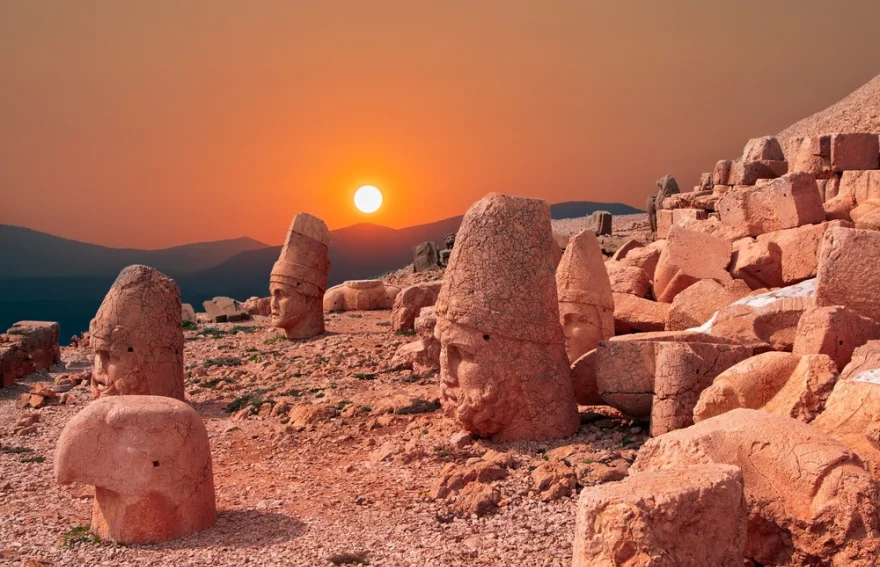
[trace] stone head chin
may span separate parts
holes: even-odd
[[[270,295],[271,317],[273,326],[283,329],[289,338],[303,338],[324,332],[323,322],[322,297],[314,297],[299,290],[294,285],[272,281],[270,285]]]

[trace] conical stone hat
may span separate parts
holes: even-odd
[[[473,205],[465,215],[456,239],[435,308],[437,316],[490,335],[495,334],[514,339],[548,344],[564,342],[559,316],[552,250],[556,244],[552,235],[550,209],[546,201],[491,193]]]
[[[293,220],[279,258],[272,268],[270,282],[291,286],[304,295],[312,297],[322,297],[326,289],[330,264],[328,247],[330,239],[330,233],[324,221],[307,213],[299,213]]]
[[[595,305],[613,310],[614,306],[611,285],[598,240],[592,230],[585,230],[570,239],[556,272],[557,289],[560,302],[565,302]]]

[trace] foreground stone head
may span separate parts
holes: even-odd
[[[609,278],[598,242],[593,232],[586,230],[570,240],[556,272],[556,279],[559,302],[560,320],[563,326],[566,349],[570,362],[574,362],[584,354],[596,348],[599,341],[609,339],[614,333],[614,301]]]
[[[273,326],[283,329],[289,339],[308,338],[322,334],[325,330],[322,306],[330,265],[328,247],[331,235],[324,221],[306,213],[299,213],[293,220],[278,261],[273,266],[270,277],[271,313]]]
[[[95,357],[92,379],[92,390],[95,398],[106,395],[156,395],[184,399],[182,314],[179,288],[175,282],[157,270],[146,266],[134,265],[122,270],[106,296],[90,326],[91,343]]]
[[[160,396],[102,397],[72,418],[58,440],[55,457],[55,478],[59,484],[78,482],[95,486],[95,499],[91,528],[101,538],[124,543],[142,543],[166,541],[185,536],[213,525],[216,513],[210,448],[206,430],[198,414],[186,403]]]
[[[441,374],[445,403],[453,408],[455,417],[464,428],[480,436],[494,436],[499,439],[549,439],[569,436],[577,430],[579,423],[559,316],[552,252],[555,245],[551,229],[549,208],[545,201],[492,194],[473,205],[463,220],[435,308],[437,323],[435,333],[441,342]]]

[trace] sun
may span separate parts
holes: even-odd
[[[380,191],[374,186],[367,185],[359,188],[356,192],[354,198],[355,205],[357,209],[365,213],[372,213],[376,211],[381,207],[383,199]]]

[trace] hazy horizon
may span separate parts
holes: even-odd
[[[641,209],[657,178],[671,172],[686,191],[719,159],[737,157],[748,138],[775,133],[847,95],[879,73],[880,39],[873,30],[880,4],[856,1],[835,6],[836,18],[829,19],[827,4],[813,0],[769,3],[750,1],[591,4],[577,0],[562,0],[540,5],[525,1],[450,2],[441,4],[264,2],[257,5],[207,1],[122,4],[103,0],[86,3],[0,3],[0,127],[0,190],[5,197],[0,222],[111,247],[153,249],[246,236],[265,243],[280,243],[294,214],[304,210],[323,218],[333,230],[365,221],[398,229],[461,215],[470,204],[492,190],[539,197],[552,202],[579,201],[621,202]],[[373,215],[360,214],[351,203],[355,188],[374,184],[386,194],[383,208]]]

